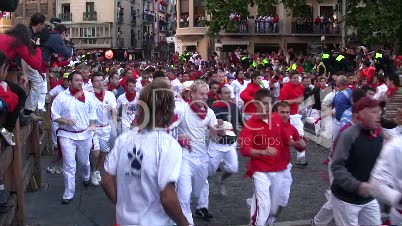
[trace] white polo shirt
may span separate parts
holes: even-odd
[[[54,101],[51,108],[52,120],[54,121],[60,118],[76,120],[76,124],[71,126],[63,124],[59,124],[59,127],[68,131],[64,131],[62,130],[58,132],[58,136],[69,138],[75,140],[84,140],[89,138],[93,136],[93,131],[85,131],[80,133],[66,132],[69,131],[79,131],[84,130],[88,128],[90,124],[90,120],[96,120],[96,113],[95,109],[96,107],[94,97],[91,93],[84,91],[85,99],[85,103],[72,96],[68,89],[58,94]]]
[[[113,108],[117,108],[117,104],[116,99],[113,93],[109,91],[105,91],[105,95],[102,103],[94,94],[93,94],[96,106],[96,117],[97,115],[96,124],[98,126],[103,126],[111,123],[112,121],[112,111],[110,111],[106,110],[106,106],[110,106],[113,110]]]
[[[119,110],[119,112],[121,107],[121,117],[122,127],[126,129],[128,128],[129,129],[133,120],[134,120],[137,109],[137,101],[139,98],[139,94],[137,91],[136,96],[133,101],[129,102],[126,97],[126,95],[125,93],[117,98],[117,107]]]
[[[207,115],[205,119],[201,119],[190,107],[188,103],[176,101],[176,105],[175,112],[178,116],[180,124],[179,125],[179,134],[183,134],[187,135],[190,139],[190,144],[192,148],[191,153],[200,156],[205,156],[207,153],[207,141],[209,141],[209,133],[208,126],[212,127],[213,126],[217,125],[217,120],[214,112],[208,107]]]
[[[116,213],[116,223],[120,225],[174,225],[174,223],[166,214],[161,203],[160,196],[160,192],[164,190],[169,183],[176,183],[179,178],[182,158],[182,149],[176,140],[166,133],[166,128],[161,130],[143,131],[132,130],[122,135],[116,140],[115,145],[111,152],[107,156],[104,165],[106,172],[116,177],[117,194]]]

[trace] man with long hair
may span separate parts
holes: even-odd
[[[102,185],[107,195],[116,206],[116,223],[120,225],[174,225],[185,226],[189,224],[180,207],[176,192],[176,184],[180,175],[182,159],[182,149],[176,140],[166,132],[174,115],[174,93],[166,83],[152,83],[141,90],[137,115],[134,129],[124,134],[117,139],[114,148],[106,158],[102,180]]]

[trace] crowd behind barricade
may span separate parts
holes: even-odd
[[[325,163],[329,165],[331,184],[327,192],[328,200],[312,220],[312,225],[327,225],[333,218],[337,225],[381,225],[381,213],[379,203],[391,207],[390,218],[392,224],[402,224],[402,208],[400,170],[401,156],[401,121],[402,91],[400,87],[402,56],[395,56],[387,49],[372,51],[364,47],[334,50],[315,55],[296,54],[292,49],[268,53],[248,53],[239,49],[227,54],[212,53],[206,60],[197,53],[175,53],[170,61],[118,61],[89,54],[85,57],[73,55],[73,44],[69,42],[65,26],[53,21],[55,25],[49,28],[45,26],[45,16],[36,13],[31,19],[29,28],[19,24],[0,36],[0,61],[1,133],[8,145],[14,145],[13,129],[18,118],[24,126],[31,120],[43,120],[35,111],[51,114],[52,124],[52,142],[57,155],[56,161],[62,161],[65,190],[62,196],[62,204],[70,204],[74,199],[77,161],[81,166],[82,183],[85,187],[102,185],[105,192],[116,206],[116,223],[123,225],[131,224],[146,225],[193,225],[193,215],[207,221],[214,217],[209,211],[209,177],[218,174],[218,190],[222,196],[228,195],[224,183],[238,171],[238,151],[250,160],[245,174],[251,178],[255,189],[251,198],[246,200],[250,207],[250,225],[272,225],[280,216],[281,209],[287,206],[292,182],[292,165],[303,168],[308,167],[308,153],[303,124],[311,124],[316,136],[334,141]],[[0,211],[7,211],[7,193],[0,179]],[[13,71],[21,71],[18,85],[6,79],[13,75]],[[196,211],[191,213],[191,196],[195,198]],[[292,162],[290,151],[294,149],[298,155]],[[46,112],[45,104],[49,106],[50,112]]]

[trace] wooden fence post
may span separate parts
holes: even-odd
[[[12,171],[13,179],[15,184],[17,199],[17,207],[15,219],[15,224],[20,225],[25,225],[25,221],[24,198],[24,192],[25,190],[22,184],[23,180],[22,173],[22,152],[21,148],[20,131],[20,127],[19,120],[17,120],[17,121],[14,132],[16,146],[15,144],[14,148],[12,166]]]

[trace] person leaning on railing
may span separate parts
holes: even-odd
[[[2,135],[6,141],[9,145],[13,146],[16,144],[13,140],[14,134],[10,131],[13,131],[16,121],[19,115],[19,111],[21,110],[21,106],[18,107],[19,96],[13,91],[17,86],[17,90],[22,88],[17,85],[13,83],[7,82],[5,81],[8,71],[9,66],[9,62],[7,58],[4,53],[0,52],[0,127],[1,125],[0,131]],[[21,93],[25,95],[25,92]]]

